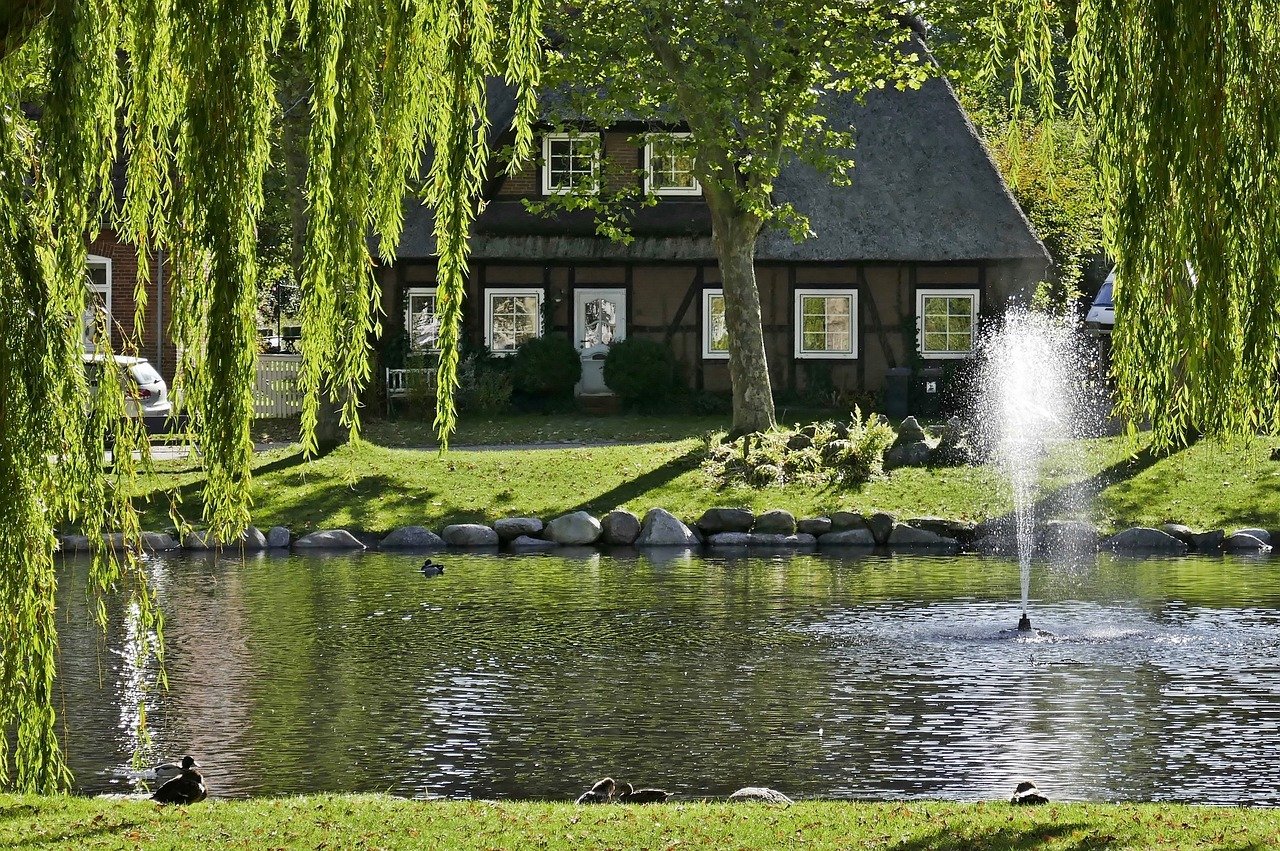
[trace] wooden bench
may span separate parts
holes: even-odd
[[[385,377],[387,412],[387,418],[391,417],[393,400],[407,397],[413,382],[418,376],[425,376],[425,388],[427,392],[434,393],[437,369],[433,368],[400,368],[396,369],[388,368],[385,372]]]

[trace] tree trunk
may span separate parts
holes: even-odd
[[[729,351],[729,368],[733,391],[733,420],[731,436],[762,432],[776,426],[775,412],[764,344],[760,300],[754,266],[756,241],[762,223],[753,216],[715,216],[713,232],[722,280]]]

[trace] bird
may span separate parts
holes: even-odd
[[[429,577],[439,576],[444,574],[445,570],[444,566],[433,561],[429,556],[421,566],[421,570],[424,576]]]
[[[179,775],[161,784],[152,796],[152,800],[164,804],[189,804],[202,801],[208,796],[202,774],[197,770],[200,766],[192,756],[188,755],[183,757]]]
[[[1017,806],[1027,806],[1047,804],[1050,802],[1048,797],[1041,793],[1035,783],[1030,781],[1023,781],[1018,784],[1013,795],[1010,800],[1011,804]]]
[[[731,794],[728,800],[732,802],[757,802],[786,805],[793,803],[792,799],[779,791],[766,787],[744,787]]]
[[[615,788],[615,780],[607,777],[598,781],[588,790],[576,799],[576,804],[601,804],[608,803],[612,798]]]
[[[153,778],[157,785],[161,785],[177,777],[182,773],[183,767],[181,762],[165,762],[154,766],[151,771]],[[141,776],[145,777],[145,773]]]
[[[664,802],[675,794],[661,789],[651,788],[634,789],[630,783],[625,782],[617,785],[618,792],[617,797],[619,803],[643,804]]]

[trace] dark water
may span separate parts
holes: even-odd
[[[198,755],[214,795],[234,796],[332,791],[385,791],[410,796],[566,799],[605,774],[701,796],[723,794],[744,785],[767,784],[799,797],[988,799],[1006,797],[1015,781],[1029,776],[1059,799],[1149,799],[1225,803],[1280,803],[1280,562],[1238,559],[1118,560],[1032,568],[1032,617],[1053,638],[999,639],[1018,616],[1019,575],[1015,562],[974,558],[822,557],[728,560],[688,556],[446,556],[446,576],[424,580],[414,558],[375,554],[351,557],[267,557],[251,560],[175,559],[151,563],[166,619],[169,691],[147,697],[154,756]],[[127,619],[117,610],[105,642],[84,615],[84,563],[69,561],[63,577],[62,661],[69,753],[83,791],[124,791],[135,737],[137,694],[155,673],[132,668]]]

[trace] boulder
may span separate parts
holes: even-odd
[[[395,529],[380,541],[379,548],[384,550],[393,549],[438,549],[446,546],[444,540],[433,532],[423,526],[406,526]]]
[[[796,521],[794,517],[789,511],[777,509],[764,512],[757,517],[752,528],[753,533],[764,534],[791,535],[796,531]]]
[[[294,549],[364,549],[364,545],[349,531],[342,529],[317,531],[301,537],[294,542]]]
[[[933,517],[910,518],[906,523],[914,528],[932,532],[942,537],[950,538],[962,543],[969,543],[977,537],[977,524],[969,522]]]
[[[831,532],[819,537],[818,542],[821,547],[855,546],[860,547],[873,547],[877,544],[874,535],[868,527]]]
[[[1192,529],[1184,525],[1175,523],[1166,523],[1161,525],[1160,530],[1192,546],[1192,536],[1195,534]]]
[[[162,532],[141,532],[141,547],[144,552],[161,552],[175,550],[180,548],[179,542],[170,534]],[[252,529],[260,538],[261,534],[256,529]]]
[[[292,536],[288,528],[281,526],[274,526],[268,532],[266,538],[268,547],[273,549],[290,547]]]
[[[736,791],[729,796],[728,801],[737,803],[746,802],[753,802],[782,805],[788,805],[793,803],[792,799],[779,791],[766,787],[746,787]]]
[[[826,517],[801,519],[797,524],[797,531],[805,534],[809,534],[818,537],[833,531],[833,524],[831,519]]]
[[[1188,549],[1186,544],[1163,531],[1147,527],[1136,527],[1123,530],[1102,542],[1102,548],[1118,552],[1154,552],[1185,553]]]
[[[491,528],[482,524],[469,523],[448,525],[443,531],[442,537],[449,546],[468,548],[483,547],[496,547],[499,542],[498,534]]]
[[[494,530],[502,541],[510,541],[522,536],[536,536],[543,531],[544,525],[541,519],[529,517],[511,517],[497,520],[493,525]]]
[[[58,542],[58,548],[61,553],[86,553],[90,551],[90,545],[88,536],[79,534],[67,534],[59,537]]]
[[[1055,555],[1065,555],[1089,553],[1096,553],[1101,534],[1093,524],[1083,520],[1051,519],[1037,526],[1036,531],[1037,547],[1043,552]]]
[[[975,553],[987,555],[1006,555],[1012,553],[1015,547],[1008,538],[996,532],[989,532],[977,539],[969,545],[969,549]]]
[[[755,520],[754,514],[747,509],[718,507],[706,510],[695,524],[703,533],[714,534],[722,532],[746,532],[750,531]]]
[[[1224,551],[1241,552],[1265,552],[1271,549],[1270,545],[1255,535],[1244,532],[1237,532],[1226,537],[1221,546]]]
[[[800,451],[812,447],[814,443],[813,436],[802,432],[798,432],[790,436],[787,442],[788,449],[795,451]]]
[[[695,547],[698,542],[691,530],[680,520],[664,509],[654,508],[645,514],[640,533],[635,542],[637,547]]]
[[[182,545],[184,549],[202,551],[227,549],[231,550],[242,549],[246,551],[254,551],[266,549],[268,545],[266,537],[262,532],[255,527],[249,526],[237,541],[225,543],[210,540],[207,530],[192,531],[185,536]]]
[[[1270,545],[1271,541],[1271,536],[1268,530],[1257,528],[1243,528],[1235,531],[1232,536],[1240,534],[1248,535],[1258,539],[1265,544]]]
[[[526,535],[522,535],[508,542],[508,546],[513,550],[534,550],[555,549],[560,547],[560,544],[552,540],[537,538]]]
[[[867,522],[861,513],[853,512],[837,511],[831,515],[832,531],[838,532],[856,529],[864,529],[868,528]]]
[[[932,451],[930,457],[930,463],[941,465],[957,465],[971,463],[974,454],[969,444],[962,420],[957,416],[951,416],[943,427],[938,444]]]
[[[752,534],[745,532],[720,532],[710,535],[707,539],[707,545],[713,548],[732,547],[746,547],[750,545]]]
[[[632,512],[624,510],[615,510],[606,514],[601,520],[602,533],[601,540],[604,544],[612,545],[627,546],[634,544],[641,530],[640,520]]]
[[[942,548],[956,548],[960,545],[956,539],[944,536],[934,532],[899,523],[895,524],[887,540],[888,546],[899,547]]]
[[[544,531],[544,537],[563,545],[589,545],[595,543],[602,535],[602,527],[599,519],[584,511],[576,511],[550,520]]]
[[[811,534],[794,534],[786,535],[779,533],[760,533],[752,532],[750,536],[749,545],[753,547],[784,548],[813,547],[817,545],[817,539]]]
[[[1193,533],[1187,542],[1195,552],[1206,553],[1216,553],[1221,551],[1223,543],[1226,537],[1224,531],[1219,529],[1200,533]]]
[[[872,533],[877,545],[885,545],[896,522],[894,515],[883,512],[878,512],[871,515],[866,522]]]
[[[923,441],[896,444],[885,452],[883,462],[885,471],[907,467],[917,467],[927,465],[932,449],[928,443]]]
[[[902,422],[898,430],[898,435],[894,445],[899,446],[914,443],[923,442],[927,439],[927,435],[914,416],[908,416]]]

